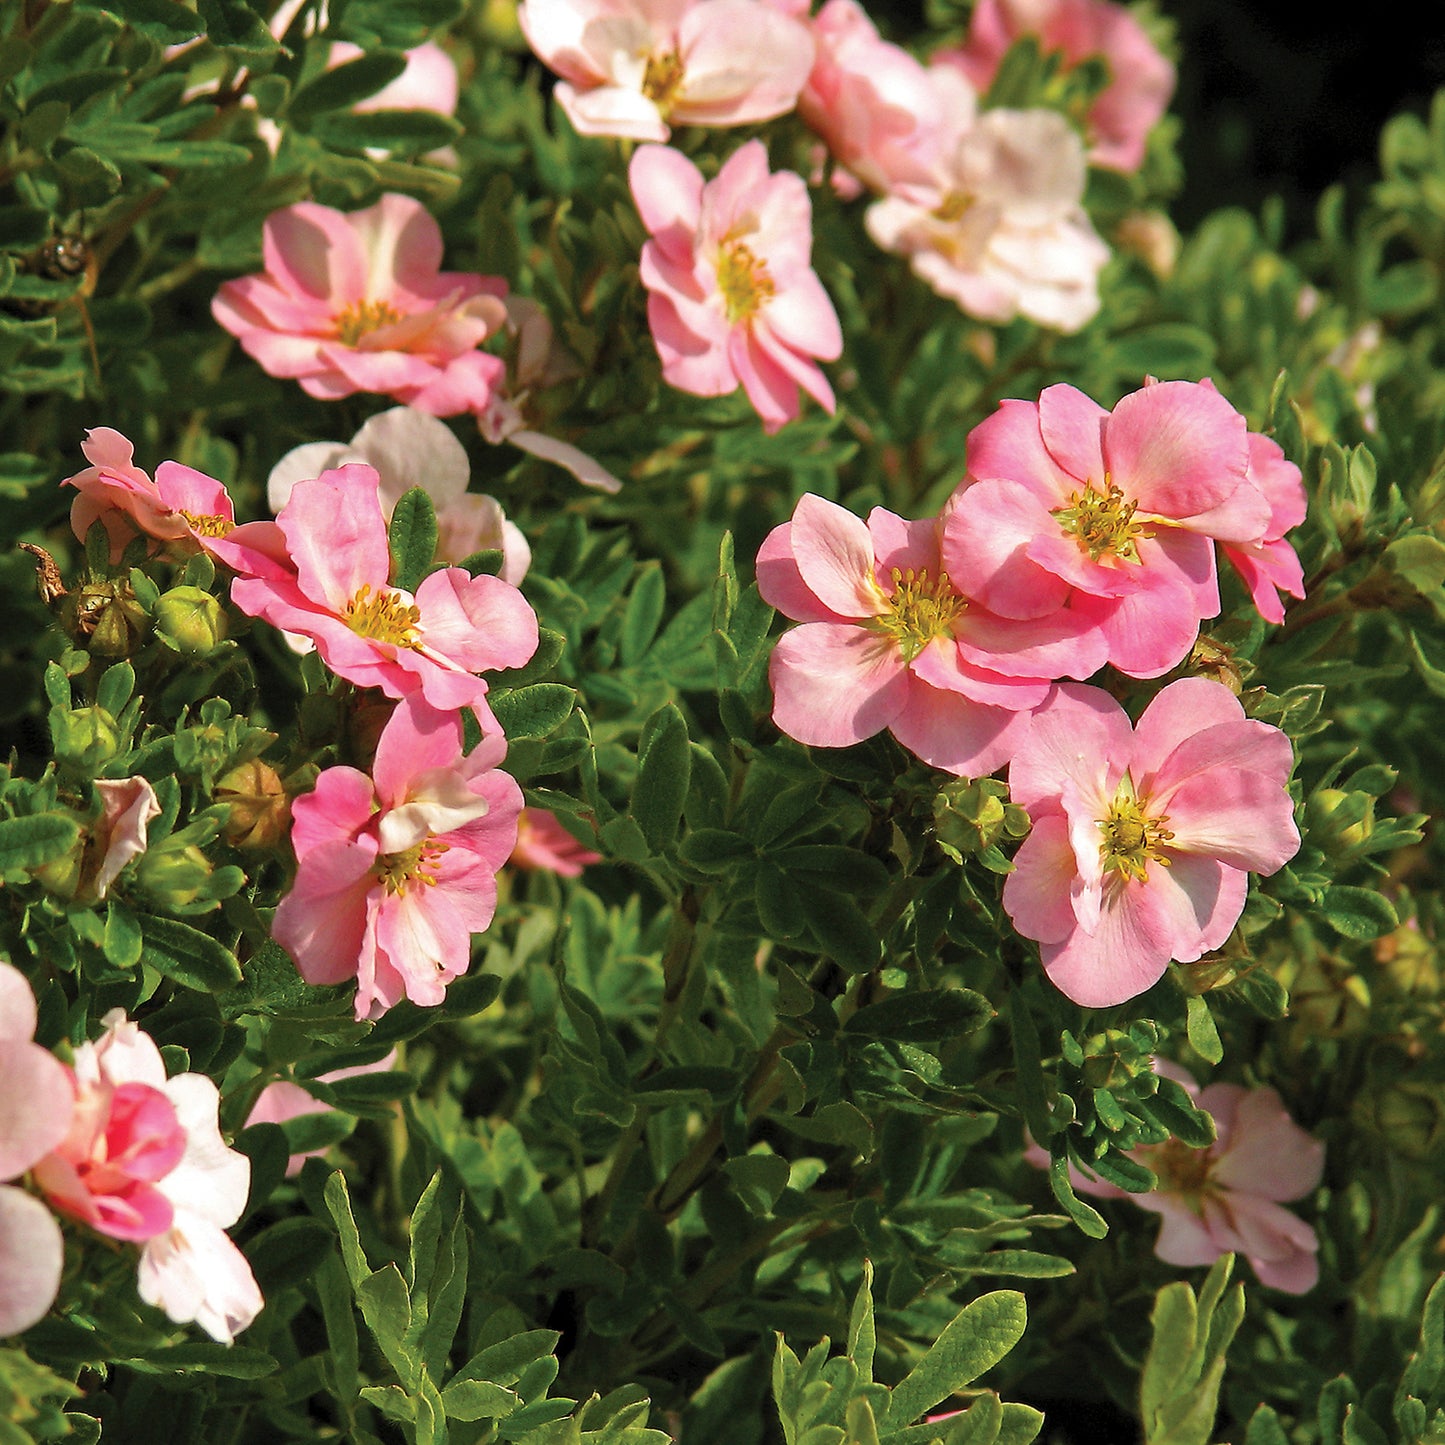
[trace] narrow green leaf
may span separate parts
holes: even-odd
[[[928,1042],[958,1037],[975,1031],[996,1015],[985,996],[974,991],[960,988],[899,994],[859,1009],[846,1023],[843,1032],[871,1038],[890,1039],[908,1042]]]
[[[632,795],[630,810],[650,848],[658,854],[665,851],[675,843],[689,786],[691,771],[691,753],[686,722],[676,704],[668,702],[653,713],[644,726],[639,748],[638,772]]]
[[[392,586],[414,593],[432,564],[437,544],[437,526],[435,508],[431,498],[421,487],[413,487],[400,498],[393,512],[388,532],[391,567],[390,581]]]
[[[406,65],[406,56],[395,51],[376,50],[326,71],[296,92],[289,105],[288,120],[303,125],[323,112],[347,109],[375,94],[401,75]]]
[[[241,982],[242,973],[234,954],[208,934],[174,919],[149,915],[140,920],[145,942],[144,959],[157,971],[189,988],[205,992],[221,992]]]
[[[666,595],[665,581],[659,561],[642,564],[623,613],[621,630],[618,641],[620,659],[624,666],[633,666],[642,659],[657,634],[665,609]]]
[[[542,738],[555,731],[572,713],[576,698],[575,689],[561,684],[544,682],[513,689],[488,699],[504,733],[509,739]]]
[[[1325,890],[1320,903],[1320,914],[1336,931],[1351,939],[1369,941],[1391,932],[1399,926],[1398,916],[1391,902],[1381,894],[1363,888],[1343,885],[1333,885]]]
[[[890,1426],[899,1427],[915,1421],[939,1403],[971,1383],[1003,1359],[1023,1335],[1028,1316],[1023,1295],[1014,1291],[996,1291],[977,1299],[963,1309],[944,1329],[923,1359],[892,1391],[887,1419]]]

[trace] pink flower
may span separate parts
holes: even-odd
[[[497,727],[484,700],[488,685],[476,672],[522,665],[537,648],[537,618],[516,588],[494,576],[472,577],[455,566],[430,573],[414,594],[389,586],[390,557],[376,470],[365,464],[348,464],[295,484],[277,522],[290,552],[290,575],[236,579],[231,599],[242,611],[314,641],[324,662],[334,673],[362,687],[378,687],[395,699],[419,689],[433,706],[444,709],[476,707],[486,726]]]
[[[517,19],[533,51],[562,78],[554,95],[579,133],[664,142],[670,137],[670,123],[715,126],[743,125],[772,119],[793,109],[813,61],[813,43],[806,24],[759,0],[532,0],[522,0]]]
[[[378,492],[384,521],[389,523],[396,504],[411,488],[422,487],[435,505],[438,529],[436,561],[455,564],[481,549],[499,549],[504,553],[500,577],[514,587],[520,584],[530,564],[531,550],[519,528],[508,520],[495,498],[469,492],[470,466],[465,449],[445,421],[412,407],[396,407],[372,416],[348,442],[307,442],[285,454],[268,475],[267,497],[273,513],[283,510],[297,482],[315,479],[325,471],[356,462],[371,466],[378,475]]]
[[[1213,1117],[1218,1138],[1206,1149],[1193,1149],[1177,1140],[1132,1150],[1128,1156],[1152,1170],[1159,1180],[1155,1191],[1135,1195],[1070,1168],[1075,1188],[1098,1197],[1123,1198],[1163,1217],[1154,1252],[1162,1261],[1183,1267],[1206,1265],[1229,1251],[1246,1257],[1262,1283],[1293,1295],[1308,1292],[1318,1280],[1318,1241],[1315,1230],[1281,1205],[1304,1198],[1318,1187],[1323,1174],[1324,1146],[1291,1120],[1277,1091],[1270,1087],[1251,1089],[1222,1081],[1200,1089],[1188,1072],[1168,1061],[1156,1059],[1156,1072],[1176,1080],[1193,1096],[1196,1106]],[[1035,1164],[1048,1162],[1036,1145],[1028,1156]]]
[[[423,1006],[441,1003],[446,984],[469,967],[472,935],[488,928],[496,903],[495,876],[514,848],[522,796],[514,780],[496,769],[506,751],[500,734],[486,737],[470,755],[462,754],[462,725],[456,712],[440,713],[414,695],[401,701],[381,734],[371,777],[345,766],[324,770],[312,792],[294,801],[292,839],[299,865],[294,886],[275,912],[273,933],[309,984],[333,984],[357,978],[356,1018],[378,1018],[404,996]]]
[[[951,501],[942,551],[950,574],[964,590],[1004,617],[1042,617],[1068,602],[1095,617],[1107,641],[1107,661],[1134,677],[1155,677],[1179,663],[1196,641],[1200,619],[1217,615],[1220,605],[1212,539],[1248,543],[1269,527],[1270,506],[1250,478],[1246,422],[1212,387],[1183,381],[1149,384],[1106,411],[1072,386],[1047,387],[1036,403],[1006,400],[968,438],[968,479]]]
[[[1158,50],[1129,10],[1108,0],[978,0],[964,46],[935,53],[933,61],[956,65],[980,91],[988,90],[1008,49],[1022,36],[1036,36],[1043,53],[1061,52],[1064,65],[1071,68],[1089,58],[1102,57],[1108,65],[1109,82],[1090,107],[1086,122],[1090,143],[1090,161],[1099,166],[1132,173],[1142,164],[1147,136],[1166,110],[1175,86],[1175,67]]]
[[[147,849],[149,823],[160,814],[161,808],[153,787],[145,777],[135,776],[118,780],[97,780],[94,785],[102,800],[102,815],[91,828],[90,849],[98,858],[91,886],[95,899],[104,899],[111,885],[125,866]]]
[[[641,279],[649,291],[648,320],[668,384],[698,396],[730,394],[740,383],[770,434],[798,415],[800,386],[830,412],[835,408],[832,389],[813,359],[834,360],[842,353],[842,335],[836,312],[811,266],[811,206],[803,180],[792,172],[769,173],[764,145],[755,139],[736,150],[713,181],[705,183],[699,170],[675,149],[648,145],[636,151],[629,168],[629,185],[651,239],[642,249]]]
[[[1284,534],[1305,521],[1307,500],[1299,467],[1287,459],[1277,443],[1259,433],[1248,433],[1249,460],[1247,476],[1269,505],[1269,518],[1259,537],[1246,541],[1221,542],[1223,552],[1243,580],[1261,617],[1278,624],[1285,620],[1281,592],[1303,599],[1305,593],[1302,563]]]
[[[1003,904],[1021,935],[1038,941],[1047,976],[1067,997],[1087,1007],[1108,1007],[1142,994],[1162,976],[1170,961],[1191,962],[1224,943],[1245,906],[1248,871],[1271,875],[1293,856],[1301,843],[1286,785],[1292,768],[1292,745],[1278,728],[1245,718],[1240,701],[1222,683],[1187,677],[1162,688],[1132,729],[1123,708],[1101,689],[1071,684],[1056,685],[1010,763],[1008,779],[1012,800],[1027,810],[1033,825],[1004,884]]]
[[[154,481],[133,462],[133,445],[118,431],[102,427],[89,430],[81,449],[92,465],[60,483],[78,488],[71,510],[72,530],[82,542],[92,524],[100,519],[109,537],[112,564],[120,561],[126,546],[139,534],[173,546],[180,543],[206,550],[237,572],[272,570],[270,560],[280,549],[280,541],[271,522],[236,525],[232,501],[221,482],[175,461],[161,462]]]
[[[57,1208],[111,1237],[142,1243],[138,1280],[140,1296],[181,1323],[195,1321],[215,1338],[228,1343],[259,1314],[263,1301],[243,1255],[223,1232],[240,1218],[250,1187],[250,1160],[224,1143],[218,1127],[219,1092],[203,1074],[183,1073],[168,1079],[159,1049],[121,1010],[110,1011],[100,1040],[78,1045],[69,1077],[76,1103],[65,1138],[35,1166],[34,1178]]]
[[[903,48],[885,41],[857,0],[827,0],[811,23],[818,56],[797,104],[801,116],[825,142],[832,156],[860,182],[884,193],[899,184],[928,185],[944,135],[954,135],[972,124],[975,108],[971,87],[957,83],[954,71],[944,87],[934,85],[934,74]],[[856,185],[839,188],[857,195]]]
[[[438,223],[414,198],[389,193],[371,207],[349,214],[306,201],[273,212],[263,228],[264,272],[223,283],[212,303],[213,316],[270,375],[297,378],[310,396],[334,400],[360,391],[381,393],[441,417],[485,408],[503,368],[499,359],[477,348],[503,325],[505,281],[476,274],[441,271],[442,237]]]
[[[905,256],[918,277],[973,317],[1003,324],[1019,316],[1068,333],[1081,329],[1099,310],[1098,275],[1110,255],[1081,206],[1087,169],[1079,139],[1063,117],[1050,110],[988,110],[937,150],[929,183],[901,185],[868,209],[864,222],[873,241],[885,250]],[[932,85],[940,87],[948,68],[931,67]]]
[[[317,1097],[299,1084],[285,1080],[277,1080],[267,1085],[260,1093],[246,1120],[246,1127],[261,1123],[283,1124],[294,1119],[334,1111],[334,1106]],[[389,1072],[396,1066],[397,1056],[394,1048],[383,1058],[373,1063],[334,1070],[317,1076],[317,1083],[328,1084],[365,1074]],[[320,1157],[326,1152],[322,1147],[290,1154],[286,1170],[287,1177],[298,1175],[308,1157]]]
[[[524,807],[519,817],[517,841],[508,861],[511,866],[524,870],[542,870],[568,877],[579,876],[585,866],[601,861],[602,855],[586,847],[573,836],[548,809]]]
[[[621,482],[594,459],[570,444],[528,426],[527,416],[533,393],[578,375],[581,368],[556,342],[552,325],[540,307],[526,297],[507,298],[508,330],[515,339],[515,360],[504,384],[495,389],[487,409],[478,416],[479,429],[488,443],[499,444],[504,441],[569,471],[581,484],[610,494],[620,490]]]
[[[68,1134],[75,1098],[66,1068],[49,1051],[32,1041],[37,1020],[36,1002],[27,978],[7,962],[0,962],[0,1079],[0,1181],[11,1181],[28,1172]],[[18,1334],[39,1321],[48,1311],[59,1289],[63,1263],[63,1238],[54,1218],[41,1202],[21,1189],[0,1182],[0,1338]]]
[[[872,510],[866,524],[832,502],[805,493],[791,521],[773,530],[757,555],[757,580],[763,599],[801,625],[779,638],[770,661],[774,721],[784,733],[811,746],[846,747],[887,728],[901,744],[929,764],[960,775],[979,776],[992,772],[1017,750],[1028,727],[1028,712],[1048,695],[1049,679],[1072,665],[1098,666],[1087,654],[1095,645],[1087,625],[1060,613],[1042,626],[992,617],[959,592],[941,566],[937,520],[907,521],[879,507]]]

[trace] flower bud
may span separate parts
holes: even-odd
[[[1221,684],[1237,696],[1241,693],[1243,685],[1243,673],[1232,648],[1201,633],[1194,646],[1187,661],[1187,667],[1192,672]]]
[[[116,755],[120,747],[119,724],[110,712],[98,706],[86,706],[73,709],[58,707],[51,709],[50,726],[54,756],[58,762],[88,776],[93,776]]]
[[[1338,857],[1365,842],[1374,830],[1374,799],[1364,792],[1351,794],[1337,788],[1322,788],[1309,798],[1306,805],[1306,816],[1310,839],[1329,856]]]
[[[1360,1109],[1366,1123],[1383,1136],[1391,1148],[1413,1160],[1424,1161],[1438,1156],[1445,1144],[1445,1107],[1437,1086],[1397,1082],[1386,1085],[1377,1095],[1362,1101]]]
[[[114,578],[88,582],[67,596],[62,603],[61,617],[62,625],[78,644],[97,656],[120,657],[132,655],[138,649],[150,626],[150,618],[136,597],[127,578]]]
[[[172,587],[158,599],[154,608],[156,633],[161,642],[186,658],[206,658],[226,639],[228,632],[227,616],[219,600],[201,588],[187,585]]]
[[[936,837],[943,850],[956,861],[962,862],[964,854],[980,854],[1000,844],[1021,839],[1029,832],[1030,822],[1025,810],[1009,802],[1007,785],[994,777],[975,780],[960,780],[945,785],[933,801]]]
[[[232,768],[216,785],[213,794],[215,801],[230,804],[230,813],[222,834],[232,846],[242,849],[272,848],[289,835],[291,822],[289,797],[280,777],[272,767],[257,758]]]
[[[207,890],[214,867],[198,846],[180,841],[178,834],[143,854],[136,866],[136,881],[156,902],[167,908],[182,908],[197,901]]]

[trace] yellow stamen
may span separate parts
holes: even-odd
[[[386,301],[361,300],[353,303],[332,317],[332,321],[337,330],[337,339],[344,345],[355,347],[364,336],[385,326],[395,324],[403,319],[402,314]]]
[[[1147,525],[1134,520],[1138,503],[1126,500],[1122,491],[1106,476],[1106,491],[1100,492],[1091,483],[1070,495],[1069,506],[1053,512],[1065,533],[1073,535],[1081,549],[1096,563],[1106,554],[1131,562],[1139,562],[1137,538],[1150,535]]]
[[[1167,827],[1168,816],[1149,817],[1143,804],[1134,796],[1132,783],[1126,775],[1119,785],[1106,817],[1096,821],[1104,838],[1099,847],[1104,870],[1117,872],[1127,879],[1145,882],[1150,859],[1168,867],[1171,861],[1161,851],[1175,836]]]
[[[752,316],[764,302],[776,293],[766,261],[759,259],[747,244],[739,240],[725,241],[718,258],[717,271],[718,285],[724,301],[728,323],[734,323]]]
[[[964,609],[966,600],[954,590],[946,572],[941,572],[935,581],[926,570],[892,568],[891,575],[894,590],[888,600],[889,612],[872,620],[872,626],[893,638],[902,653],[905,662],[912,662],[935,638],[951,635],[954,622]]]
[[[661,114],[666,117],[671,108],[684,77],[683,63],[678,53],[674,51],[648,57],[642,83],[642,94],[655,104]]]
[[[415,648],[420,646],[420,610],[413,604],[404,602],[400,593],[384,587],[373,596],[371,586],[366,583],[346,605],[343,616],[348,626],[360,636],[402,647]]]
[[[382,885],[386,892],[394,896],[403,893],[412,885],[433,886],[437,883],[436,871],[440,855],[449,850],[450,845],[430,837],[411,848],[398,853],[380,855],[372,867],[372,873]]]
[[[1214,1161],[1212,1149],[1206,1148],[1192,1148],[1174,1137],[1162,1144],[1141,1149],[1139,1153],[1140,1161],[1158,1176],[1160,1193],[1202,1196],[1208,1192],[1209,1177]]]
[[[195,514],[182,510],[179,514],[191,530],[200,536],[214,538],[227,536],[235,526],[234,522],[218,514]]]

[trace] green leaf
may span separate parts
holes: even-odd
[[[447,116],[424,110],[399,110],[390,109],[363,112],[336,111],[317,117],[310,126],[312,134],[325,145],[345,149],[367,150],[375,148],[415,156],[450,145],[461,135],[461,127]]]
[[[288,120],[303,125],[325,112],[347,109],[375,94],[401,75],[406,65],[406,57],[397,51],[376,50],[328,70],[299,89],[292,98],[287,113]]]
[[[58,813],[46,813],[25,817],[0,819],[0,875],[26,872],[64,854],[77,844],[79,837],[79,826],[71,816]]]
[[[278,1369],[278,1362],[266,1351],[235,1345],[196,1341],[150,1351],[146,1356],[123,1361],[130,1367],[145,1373],[198,1372],[204,1374],[236,1379],[256,1379],[272,1374]]]
[[[911,1042],[928,1042],[958,1037],[977,1030],[996,1014],[984,995],[967,989],[949,989],[903,993],[859,1009],[844,1026],[844,1033]]]
[[[796,892],[805,914],[808,927],[821,951],[850,973],[867,974],[877,965],[881,952],[881,942],[873,925],[861,908],[849,897],[819,889],[798,888]]]
[[[790,1167],[787,1161],[775,1155],[756,1153],[741,1156],[727,1161],[723,1166],[723,1171],[730,1180],[742,1200],[753,1213],[763,1215],[770,1214],[789,1181]]]
[[[971,1302],[947,1325],[923,1359],[891,1392],[887,1421],[894,1428],[913,1422],[942,1401],[968,1385],[1007,1356],[1023,1334],[1028,1316],[1023,1295],[1014,1291],[997,1291]]]
[[[1223,1046],[1211,1013],[1203,996],[1191,995],[1187,999],[1187,1034],[1191,1047],[1210,1063],[1218,1064],[1223,1059]]]
[[[391,561],[391,586],[414,593],[432,564],[437,542],[437,526],[435,508],[431,498],[422,487],[413,487],[404,494],[396,504],[389,527],[388,538]]]
[[[665,609],[666,595],[665,581],[660,563],[652,560],[641,567],[625,608],[618,642],[620,659],[624,666],[633,666],[644,656],[657,633]]]
[[[577,694],[573,688],[557,683],[536,683],[487,698],[507,739],[542,738],[555,731],[573,711]]]
[[[188,988],[206,992],[221,992],[241,982],[242,972],[234,954],[208,934],[174,919],[148,915],[139,920],[144,937],[144,960],[159,972]]]
[[[1108,1227],[1102,1216],[1097,1211],[1076,1196],[1068,1176],[1067,1156],[1055,1154],[1051,1159],[1049,1169],[1050,1185],[1056,1199],[1083,1233],[1092,1238],[1101,1239],[1107,1235]]]
[[[86,0],[85,8],[102,9],[119,18],[132,28],[149,37],[167,45],[186,41],[204,33],[204,27],[194,11],[175,0],[103,0]]]
[[[1325,889],[1319,905],[1319,913],[1336,931],[1349,938],[1362,941],[1372,940],[1391,932],[1400,926],[1394,906],[1383,895],[1367,889],[1343,885],[1333,885]]]
[[[675,843],[691,777],[691,753],[686,722],[676,704],[668,702],[655,711],[644,725],[639,747],[638,771],[632,794],[630,810],[650,848],[656,853],[663,853]]]

